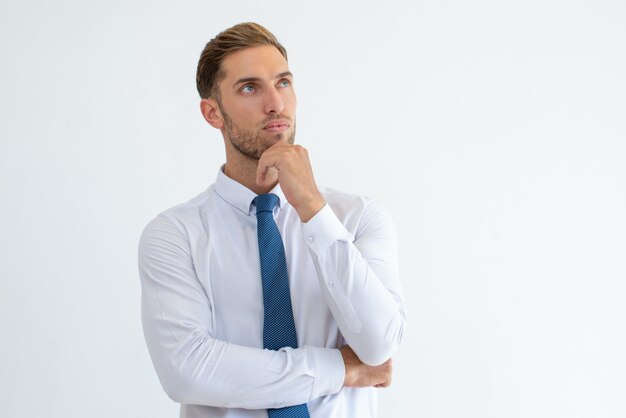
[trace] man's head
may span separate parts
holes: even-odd
[[[287,53],[285,49],[278,41],[272,33],[259,24],[251,22],[236,25],[219,33],[217,36],[207,43],[201,54],[198,64],[196,76],[197,89],[201,98],[205,99],[210,98],[219,100],[219,91],[218,87],[219,83],[224,77],[224,72],[221,65],[225,57],[232,53],[242,49],[268,45],[274,46],[287,61]]]
[[[242,23],[220,33],[206,45],[199,60],[197,74],[197,87],[201,97],[201,110],[204,117],[212,126],[221,130],[225,140],[227,158],[242,158],[258,160],[264,151],[278,141],[295,142],[295,115],[296,99],[292,84],[292,75],[289,71],[285,49],[268,30],[255,23]]]

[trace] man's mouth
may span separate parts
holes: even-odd
[[[285,130],[289,127],[289,123],[285,121],[281,120],[277,120],[267,123],[263,128],[264,130],[272,132],[281,132]]]

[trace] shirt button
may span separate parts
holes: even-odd
[[[312,236],[308,236],[307,239],[309,242],[313,242],[314,241],[314,237]]]
[[[333,288],[334,286],[334,281],[328,281],[328,286],[329,288]]]

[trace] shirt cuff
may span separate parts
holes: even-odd
[[[327,203],[319,212],[306,223],[302,224],[302,230],[305,241],[310,249],[314,254],[319,255],[325,251],[338,240],[352,242],[354,237],[347,231],[345,227],[337,217],[330,206]]]
[[[312,393],[310,399],[316,399],[322,396],[334,394],[340,391],[343,386],[345,378],[345,366],[342,355],[338,349],[325,348],[310,346],[306,346],[307,350],[313,358],[315,370],[315,376]]]

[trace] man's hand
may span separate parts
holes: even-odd
[[[302,222],[305,223],[324,207],[325,201],[316,185],[307,150],[301,146],[279,142],[266,150],[259,160],[256,179],[258,185],[266,185],[275,181],[272,170],[276,170],[281,188],[290,204],[295,208]]]
[[[340,349],[344,362],[346,371],[345,375],[344,386],[349,387],[387,387],[391,384],[392,374],[392,359],[387,360],[386,362],[378,366],[370,366],[362,363],[350,347],[346,345]]]

